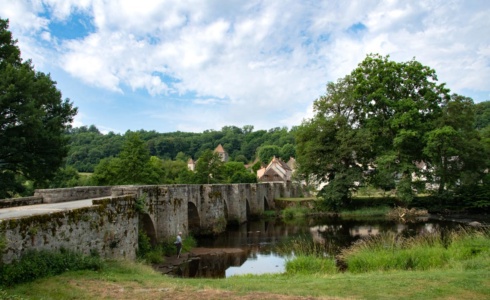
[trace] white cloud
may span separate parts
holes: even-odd
[[[490,26],[490,3],[484,0],[467,2],[462,0],[406,1],[387,0],[302,2],[298,1],[198,1],[192,2],[142,0],[138,1],[62,0],[10,1],[0,0],[0,14],[11,18],[12,29],[19,38],[21,49],[38,64],[58,67],[87,84],[120,93],[128,88],[132,91],[145,91],[157,101],[169,101],[181,95],[193,94],[197,100],[182,100],[201,108],[186,107],[186,118],[175,117],[175,124],[180,128],[215,128],[221,124],[262,124],[266,128],[278,123],[290,126],[298,125],[303,116],[311,115],[311,102],[325,92],[324,85],[351,72],[368,53],[380,53],[398,61],[406,61],[414,58],[437,70],[440,81],[445,82],[455,92],[464,90],[487,91],[490,78],[490,35],[485,34]],[[91,20],[94,30],[81,38],[69,40],[56,37],[49,29],[50,22],[64,22],[76,13],[85,15]],[[204,106],[209,108],[203,118]],[[167,112],[164,118],[173,118]],[[155,119],[162,116],[154,112]]]

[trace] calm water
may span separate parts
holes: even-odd
[[[461,226],[465,222],[475,220],[488,224],[490,220],[466,217],[438,218],[422,218],[409,222],[402,223],[383,219],[343,219],[336,217],[325,217],[321,218],[309,218],[299,223],[286,223],[280,220],[249,222],[237,227],[230,228],[220,235],[212,238],[198,238],[198,247],[219,248],[239,248],[244,250],[242,254],[234,254],[208,255],[181,265],[174,275],[185,277],[204,277],[221,278],[244,274],[283,273],[286,257],[278,253],[277,246],[287,239],[298,237],[305,238],[311,238],[314,242],[324,245],[329,254],[334,255],[342,248],[347,247],[360,238],[378,234],[382,232],[394,232],[409,236],[421,233],[454,228]]]

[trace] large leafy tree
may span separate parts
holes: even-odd
[[[22,61],[19,49],[8,28],[8,20],[0,19],[0,198],[8,197],[22,192],[22,186],[17,178],[21,177],[34,181],[35,185],[40,186],[47,180],[53,178],[67,154],[67,139],[64,134],[78,111],[68,99],[63,100],[61,92],[56,88],[56,82],[51,79],[49,75],[41,72],[36,72],[30,61]]]
[[[117,157],[113,158],[103,159],[96,167],[92,178],[95,184],[100,185],[135,184],[155,184],[160,183],[163,176],[162,164],[160,159],[155,157],[150,157],[149,151],[144,141],[140,138],[140,134],[128,131],[126,135],[126,139],[123,145],[122,150]]]
[[[211,183],[218,183],[222,182],[223,178],[223,162],[219,154],[209,150],[204,151],[197,161],[196,166],[196,171],[194,175],[194,183],[202,184]]]
[[[319,181],[328,182],[323,192],[324,196],[331,201],[343,203],[349,199],[349,191],[366,178],[384,188],[396,187],[399,196],[402,200],[410,201],[412,197],[412,174],[418,173],[417,163],[428,159],[424,152],[426,145],[426,136],[436,128],[443,115],[442,105],[450,100],[449,93],[444,84],[439,84],[434,70],[414,60],[399,63],[382,56],[376,54],[367,56],[350,74],[334,83],[327,84],[327,93],[314,102],[315,116],[310,120],[305,121],[297,132],[297,152],[300,169],[303,173],[315,175]]]
[[[475,106],[472,99],[461,95],[453,94],[442,106],[442,114],[435,128],[426,134],[426,144],[424,149],[431,172],[435,179],[434,181],[439,187],[437,192],[442,193],[446,190],[454,188],[458,185],[463,186],[468,186],[480,181],[484,174],[485,168],[485,151],[479,134],[475,127]]]

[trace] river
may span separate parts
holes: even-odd
[[[188,260],[178,266],[171,274],[175,276],[186,277],[200,277],[223,278],[238,275],[249,274],[282,273],[285,269],[285,263],[289,256],[280,253],[278,247],[283,241],[293,238],[311,239],[315,242],[324,246],[326,253],[333,256],[338,253],[341,249],[349,246],[358,239],[383,232],[392,232],[408,236],[439,230],[454,229],[475,220],[485,224],[490,224],[489,216],[455,216],[449,217],[431,216],[403,222],[390,220],[383,218],[372,218],[348,219],[337,217],[310,217],[289,222],[280,219],[255,221],[228,228],[226,232],[214,237],[203,237],[197,238],[198,247],[208,249],[203,253]],[[233,249],[242,251],[229,251]],[[210,253],[209,248],[214,249]]]

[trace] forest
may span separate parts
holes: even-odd
[[[226,126],[219,130],[207,130],[201,133],[179,132],[163,133],[141,130],[134,132],[128,131],[123,135],[110,132],[103,135],[95,125],[71,128],[67,134],[69,138],[69,151],[66,162],[66,166],[72,166],[80,172],[93,172],[97,164],[104,158],[114,157],[118,155],[127,136],[132,133],[137,133],[142,140],[146,143],[150,156],[154,156],[164,160],[181,160],[186,161],[190,158],[196,160],[207,150],[214,150],[220,143],[228,153],[231,161],[242,162],[246,164],[254,161],[258,157],[260,149],[267,149],[277,156],[286,160],[295,156],[294,148],[295,142],[294,134],[295,128],[289,130],[285,127],[281,128],[277,127],[269,130],[260,130],[254,131],[253,125],[248,125],[241,128],[234,126]],[[264,163],[271,158],[266,156]]]

